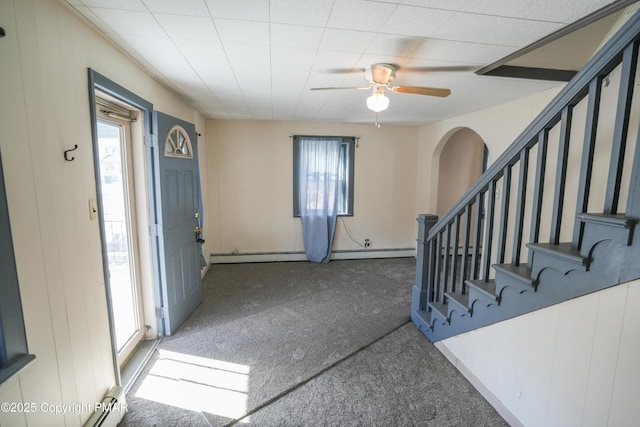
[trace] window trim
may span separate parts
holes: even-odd
[[[3,172],[1,154],[0,157],[0,233],[2,237],[0,241],[0,253],[7,268],[0,283],[0,336],[0,386],[27,366],[35,359],[35,355],[29,354],[18,278],[13,244]]]
[[[293,135],[293,174],[292,178],[293,184],[293,217],[300,217],[299,183],[297,178],[300,165],[299,163],[300,153],[300,139],[305,137],[314,138],[331,138],[340,139],[343,146],[347,145],[348,163],[348,175],[347,179],[349,184],[348,192],[347,209],[347,213],[338,213],[338,216],[350,217],[354,216],[354,173],[356,137],[352,136],[338,136],[316,135]]]

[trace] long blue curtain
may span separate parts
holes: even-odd
[[[299,153],[299,174],[298,178],[299,186],[300,215],[302,224],[305,252],[309,261],[317,263],[329,263],[335,232],[338,208],[339,173],[341,168],[343,152],[341,139],[335,138],[312,138],[306,137],[300,140]]]

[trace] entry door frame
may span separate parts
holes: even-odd
[[[153,104],[102,75],[89,67],[88,72],[89,94],[89,102],[91,118],[91,129],[94,153],[94,168],[96,184],[100,182],[99,154],[94,151],[97,150],[96,101],[95,91],[98,90],[111,96],[140,110],[144,125],[145,151],[145,160],[147,171],[147,186],[149,219],[152,229],[158,220],[156,185],[154,178],[158,173],[153,151],[158,149],[154,142],[152,122]],[[155,237],[154,230],[150,230],[152,234],[151,242],[154,296],[156,309],[156,318],[158,337],[164,336],[164,322],[158,314],[162,311],[161,306],[163,299],[160,272],[158,239]],[[117,384],[123,386],[117,355],[117,347],[115,338],[112,299],[108,284],[109,283],[107,259],[103,255],[103,270],[105,274],[105,288],[111,337],[112,356]],[[103,254],[106,254],[106,233],[102,225],[104,220],[103,214],[100,209],[98,213],[100,226],[100,231]],[[100,205],[102,204],[101,195],[98,190],[97,197]]]

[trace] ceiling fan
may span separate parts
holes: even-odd
[[[389,104],[389,99],[384,95],[386,89],[398,93],[408,93],[422,95],[441,97],[448,97],[451,93],[450,89],[428,87],[408,86],[393,86],[389,85],[395,80],[397,70],[400,68],[394,64],[384,63],[376,63],[365,68],[364,73],[364,78],[369,81],[369,86],[353,87],[329,87],[311,88],[311,90],[341,90],[345,89],[349,90],[354,89],[365,90],[372,89],[372,95],[367,98],[367,107],[376,113],[385,110]]]

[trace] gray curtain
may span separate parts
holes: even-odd
[[[309,261],[317,263],[328,263],[330,259],[336,225],[338,205],[339,174],[342,161],[341,138],[305,138],[300,140],[299,188],[300,214],[302,224],[305,252]]]

